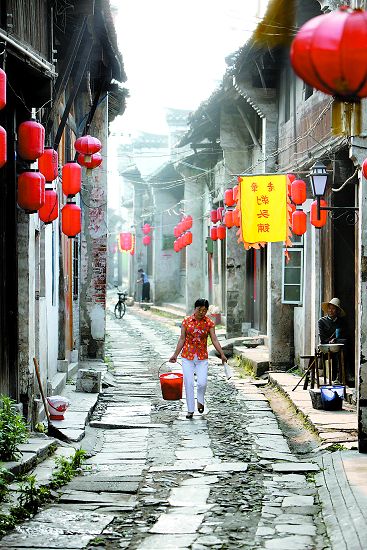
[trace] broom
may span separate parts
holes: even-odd
[[[47,420],[47,425],[48,427],[47,432],[50,437],[56,438],[64,442],[71,443],[70,439],[58,429],[51,423],[50,416],[46,399],[44,394],[42,385],[41,380],[39,367],[37,359],[34,356],[33,360],[36,374],[41,395],[44,407]]]

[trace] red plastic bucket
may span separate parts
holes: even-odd
[[[170,372],[159,374],[158,370],[163,400],[179,400],[182,398],[183,382],[183,374],[175,372]]]

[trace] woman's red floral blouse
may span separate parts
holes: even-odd
[[[210,329],[216,325],[206,316],[202,320],[197,320],[194,315],[185,318],[182,324],[186,332],[185,342],[182,351],[181,356],[186,359],[193,360],[196,354],[199,360],[203,360],[208,358],[207,341]]]

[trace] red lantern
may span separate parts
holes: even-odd
[[[184,242],[182,234],[177,240],[179,250],[182,250],[180,249],[184,248]]]
[[[217,220],[218,222],[222,222],[223,220],[223,215],[224,207],[218,207],[217,210]]]
[[[235,202],[233,195],[233,189],[227,189],[224,194],[224,202],[226,206],[232,206],[236,203]]]
[[[217,210],[211,210],[210,217],[211,222],[214,224],[218,222],[218,219]]]
[[[226,227],[223,225],[219,225],[217,229],[217,236],[219,240],[224,240],[226,237]]]
[[[287,193],[290,198],[291,194],[291,184],[296,180],[296,176],[293,174],[287,174]]]
[[[212,227],[210,230],[210,236],[211,240],[216,241],[218,238],[217,227]]]
[[[58,196],[55,190],[51,189],[45,189],[45,202],[38,212],[40,220],[47,224],[48,224],[57,219],[58,215]]]
[[[233,199],[236,204],[238,200],[239,190],[239,185],[235,185],[233,188]]]
[[[173,245],[174,249],[175,252],[178,253],[180,251],[179,244],[177,240],[175,240]]]
[[[182,236],[183,240],[183,246],[185,247],[189,244],[189,240],[188,233],[186,233]]]
[[[51,182],[57,178],[58,174],[58,153],[51,147],[46,147],[43,154],[38,161],[38,167],[40,172],[45,176],[46,182]]]
[[[234,223],[233,215],[233,211],[231,210],[230,210],[226,212],[224,218],[224,223],[227,228],[229,228],[233,227]]]
[[[1,68],[0,70],[0,109],[3,109],[6,104],[6,74]]]
[[[123,251],[130,251],[132,247],[133,242],[132,235],[130,232],[121,232],[119,236],[119,241],[120,249]]]
[[[20,156],[25,160],[33,162],[44,153],[44,149],[45,129],[41,124],[34,120],[29,120],[20,124],[18,130],[18,151]]]
[[[184,232],[184,229],[182,221],[180,221],[177,225],[178,230],[179,234],[179,236],[183,234],[182,233]]]
[[[301,210],[295,210],[292,215],[292,230],[294,234],[298,235],[302,235],[306,232],[307,226],[307,217],[305,213]]]
[[[187,245],[191,245],[193,241],[193,236],[191,232],[189,230],[186,234],[187,238],[186,236]]]
[[[178,226],[175,226],[174,229],[174,235],[176,238],[177,239],[180,235]]]
[[[45,202],[45,177],[37,170],[30,170],[19,175],[18,180],[18,205],[29,214],[37,212]]]
[[[320,211],[320,219],[318,219],[317,214],[317,201],[314,201],[311,206],[310,221],[310,222],[314,227],[319,228],[324,227],[327,221],[327,211]],[[320,201],[320,206],[322,207],[326,207],[327,205],[326,201],[322,199]]]
[[[143,225],[142,230],[144,234],[144,235],[148,235],[150,233],[151,229],[151,228],[150,224],[147,223]]]
[[[292,43],[290,55],[292,66],[297,75],[311,86],[325,93],[347,102],[353,102],[367,96],[367,15],[365,11],[359,9],[353,10],[344,6],[337,10],[311,19],[301,27]]]
[[[365,179],[367,179],[367,159],[365,159],[362,164],[362,172]]]
[[[81,211],[80,207],[73,202],[68,202],[62,209],[61,213],[62,215],[62,232],[70,238],[74,237],[81,232]]]
[[[193,225],[193,219],[191,215],[189,215],[186,217],[187,223],[187,230],[191,229]]]
[[[65,164],[62,168],[62,189],[64,194],[70,197],[74,196],[81,191],[81,178],[82,172],[81,168],[78,163],[72,161]]]
[[[85,135],[77,139],[74,145],[76,151],[81,154],[85,155],[85,162],[91,162],[91,156],[97,153],[101,150],[101,141],[96,138],[89,135]]]
[[[146,246],[150,245],[151,243],[151,236],[149,235],[145,235],[142,240],[143,244]]]
[[[80,165],[86,168],[87,168],[87,174],[88,174],[94,169],[101,165],[103,159],[100,153],[96,153],[90,156],[82,154],[78,154],[77,161]]]
[[[5,130],[1,125],[0,128],[0,168],[4,166],[7,161],[7,134]]]
[[[296,180],[292,182],[291,187],[291,199],[296,205],[300,205],[304,203],[307,197],[306,184],[303,180]]]

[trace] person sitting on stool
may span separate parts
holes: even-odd
[[[345,323],[344,321],[345,313],[341,306],[339,298],[333,298],[328,302],[323,302],[321,308],[326,315],[320,318],[318,322],[319,335],[321,344],[332,344],[336,343],[343,344],[345,349],[347,342],[345,336]],[[338,378],[341,378],[339,359],[338,354],[333,354],[332,362],[334,363],[334,368],[336,368],[338,373]],[[340,383],[338,379],[332,383]]]

